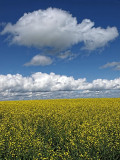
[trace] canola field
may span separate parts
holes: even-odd
[[[79,99],[45,100],[39,100],[17,101],[1,101],[0,104],[0,142],[0,160],[119,160],[120,158],[120,98],[98,98],[92,99]]]

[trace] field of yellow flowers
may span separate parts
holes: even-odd
[[[1,131],[0,136],[0,159],[3,160],[119,160],[120,158],[120,98],[98,98],[92,99],[80,99],[46,100],[39,100],[17,101],[0,101],[0,127]]]

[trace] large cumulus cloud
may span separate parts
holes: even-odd
[[[100,47],[104,47],[108,42],[113,40],[118,36],[118,32],[116,27],[108,27],[104,29],[105,28],[98,27],[94,27],[95,24],[89,19],[85,19],[80,23],[78,23],[76,17],[74,17],[69,13],[63,10],[54,8],[49,8],[45,10],[38,10],[30,13],[26,13],[14,24],[9,23],[6,25],[1,33],[2,35],[7,33],[11,34],[10,43],[27,46],[33,46],[37,48],[46,48],[46,47],[54,49],[57,52],[62,51],[78,43],[82,42],[84,43],[84,47],[82,48],[89,50],[93,50]]]
[[[34,98],[37,98],[37,96],[44,98],[44,97],[49,98],[50,98],[51,93],[53,96],[53,93],[57,92],[58,93],[51,98],[56,98],[57,95],[61,96],[60,91],[62,92],[62,96],[64,99],[64,95],[66,97],[65,93],[68,92],[67,97],[71,95],[71,99],[72,98],[74,98],[72,96],[77,97],[81,97],[81,94],[85,95],[85,97],[91,93],[93,94],[91,96],[98,94],[108,93],[109,91],[109,95],[111,92],[113,97],[115,96],[114,92],[118,92],[117,93],[118,96],[120,93],[120,78],[117,78],[113,80],[102,79],[98,79],[94,80],[91,82],[87,82],[86,78],[74,79],[73,77],[69,77],[64,75],[56,75],[55,73],[51,73],[49,74],[45,73],[37,72],[28,77],[23,77],[23,76],[19,74],[13,75],[10,74],[6,75],[0,75],[0,100],[9,99],[17,99],[21,97],[21,99],[24,99],[25,97],[30,98],[34,95]],[[82,94],[78,93],[80,91],[81,93]]]

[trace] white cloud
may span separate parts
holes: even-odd
[[[23,76],[19,74],[13,75],[10,74],[6,75],[0,75],[0,94],[1,100],[6,99],[16,99],[20,98],[23,99],[28,98],[30,99],[39,97],[39,98],[43,97],[50,98],[50,94],[56,96],[51,98],[57,98],[61,97],[64,98],[64,96],[69,98],[80,97],[84,95],[86,97],[91,95],[91,96],[95,95],[94,96],[98,95],[100,96],[107,91],[109,91],[109,96],[111,92],[113,97],[117,91],[117,96],[120,95],[120,78],[114,79],[115,80],[100,79],[94,80],[90,83],[91,82],[87,82],[85,78],[75,80],[73,77],[69,77],[62,75],[56,75],[55,73],[51,73],[49,74],[45,73],[37,72],[28,77],[23,77]],[[66,93],[68,94],[68,90],[69,92],[69,97]],[[54,94],[57,93],[56,95]]]
[[[53,62],[51,58],[46,56],[41,55],[37,55],[33,57],[30,62],[28,62],[25,64],[23,65],[28,66],[44,66],[52,64],[52,62]]]
[[[100,67],[101,68],[109,68],[110,67],[115,69],[116,70],[120,70],[120,62],[112,62],[108,63]]]
[[[64,52],[62,52],[57,56],[61,59],[65,59],[69,57],[70,57],[71,53],[72,54],[70,50]]]
[[[116,28],[117,27],[108,27],[105,29],[104,29],[100,27],[97,28],[93,27],[94,28],[90,28],[88,32],[84,33],[85,38],[84,39],[85,47],[82,48],[85,49],[90,50],[94,50],[94,49],[102,47],[106,45],[109,41],[113,40],[118,36],[118,32]],[[89,23],[91,23],[90,21]]]
[[[58,58],[62,59],[66,59],[71,60],[77,57],[78,55],[73,53],[69,50],[68,50],[64,52],[61,52],[58,54]]]
[[[11,40],[10,38],[11,43],[13,43],[26,46],[33,46],[39,48],[43,48],[48,47],[52,48],[57,51],[62,51],[78,43],[83,42],[85,46],[82,48],[89,50],[93,50],[100,47],[104,47],[108,42],[113,40],[119,35],[116,27],[108,27],[104,29],[100,27],[95,28],[94,26],[94,22],[88,19],[84,19],[81,23],[78,23],[76,18],[71,15],[70,13],[60,9],[53,8],[49,8],[45,10],[40,10],[29,13],[26,13],[14,24],[9,23],[6,25],[1,33],[2,35],[7,33],[11,34]]]

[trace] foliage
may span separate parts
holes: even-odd
[[[1,126],[0,155],[0,160],[5,160],[66,160],[116,160],[120,159],[120,98],[107,98],[99,99],[101,98],[95,99],[80,99],[46,100],[40,100],[18,101],[0,101],[0,122]]]

